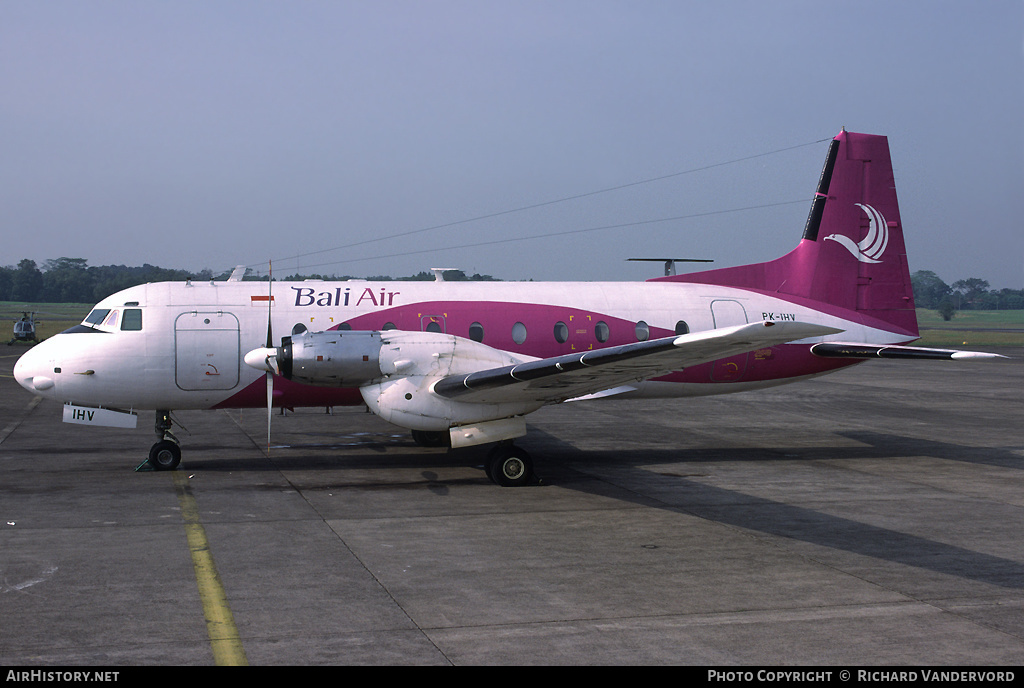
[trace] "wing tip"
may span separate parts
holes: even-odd
[[[1009,359],[1011,358],[1004,355],[986,352],[968,351],[954,351],[950,357],[952,360],[974,360]]]

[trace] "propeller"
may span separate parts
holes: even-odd
[[[273,303],[272,286],[272,262],[268,260],[268,313],[266,346],[263,352],[266,371],[267,403],[267,450],[269,455],[271,439],[271,425],[274,381],[273,380],[274,374],[277,370],[276,350],[273,346],[272,327],[272,307]]]
[[[269,455],[271,439],[271,424],[274,380],[273,382],[274,371],[277,367],[276,362],[276,349],[273,349],[272,328],[272,307],[273,303],[272,286],[272,261],[268,261],[268,315],[266,349],[269,351],[266,358],[267,370],[266,376],[267,392],[267,450]],[[274,351],[273,356],[269,353],[272,349]]]
[[[267,263],[270,265],[268,276],[268,309],[267,334],[265,346],[254,349],[246,353],[243,358],[244,362],[251,367],[266,371],[267,407],[267,449],[269,454],[271,438],[271,427],[274,381],[274,375],[280,375],[280,367],[277,359],[278,349],[274,346],[272,328],[272,308],[273,304],[272,283],[272,264]]]

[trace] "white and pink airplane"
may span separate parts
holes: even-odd
[[[28,391],[63,402],[66,422],[135,428],[138,410],[155,410],[157,439],[148,462],[160,471],[178,467],[182,451],[171,431],[171,410],[267,407],[269,440],[271,408],[363,404],[390,423],[410,430],[419,444],[458,447],[494,443],[487,469],[491,480],[504,486],[531,482],[532,459],[511,441],[526,434],[526,415],[549,404],[599,398],[688,397],[754,390],[811,378],[872,358],[996,358],[993,354],[909,347],[919,335],[887,138],[842,131],[831,143],[800,243],[786,256],[764,263],[663,277],[643,282],[373,282],[361,281],[245,282],[234,276],[226,281],[147,284],[123,290],[99,302],[82,323],[31,348],[15,365],[15,378]]]

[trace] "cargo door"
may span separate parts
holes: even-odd
[[[231,390],[239,384],[240,348],[239,324],[236,316],[231,313],[220,311],[207,312],[193,311],[180,314],[175,321],[175,366],[176,384],[180,389],[190,391],[213,390]]]

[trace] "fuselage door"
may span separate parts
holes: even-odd
[[[727,299],[719,299],[711,301],[711,308],[715,329],[745,324],[748,322],[744,307],[740,302]],[[711,380],[719,382],[737,382],[745,375],[749,354],[745,353],[739,355],[713,361],[711,372]]]
[[[240,349],[239,324],[237,317],[230,313],[221,311],[207,312],[192,311],[180,314],[175,321],[175,367],[176,383],[179,388],[189,391],[208,390],[228,390],[237,386],[239,381]]]
[[[445,315],[421,315],[421,330],[428,332],[445,333],[446,331]]]

